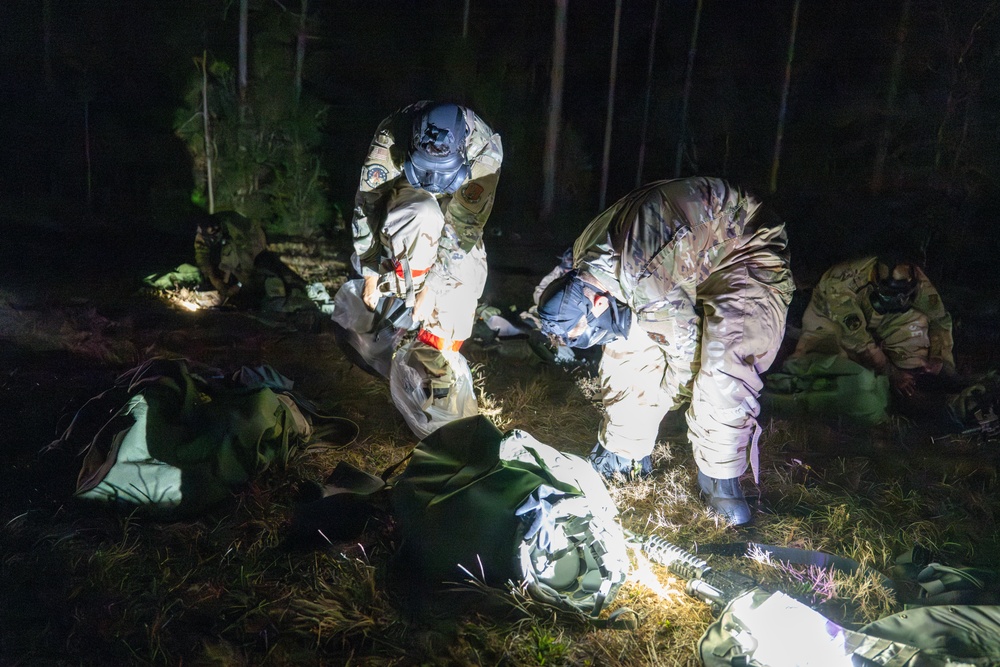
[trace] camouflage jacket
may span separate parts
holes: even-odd
[[[219,223],[216,233],[208,234],[202,227],[198,228],[194,243],[195,261],[199,269],[215,288],[221,292],[236,292],[240,285],[248,283],[254,267],[254,263],[258,255],[267,248],[266,236],[259,222],[244,217],[234,212],[228,211],[215,214],[213,218]]]
[[[877,257],[869,257],[837,264],[826,271],[813,291],[809,307],[839,326],[839,344],[849,353],[862,354],[869,348],[876,345],[872,332],[880,323],[882,316],[873,310],[869,297],[874,287],[877,268]],[[953,349],[952,318],[945,308],[937,290],[919,267],[914,267],[918,282],[913,308],[928,317],[930,346],[929,357],[954,365]]]
[[[654,182],[633,191],[592,221],[574,245],[575,266],[592,274],[618,299],[633,309],[638,325],[663,347],[677,376],[668,382],[672,391],[683,390],[692,380],[682,369],[692,367],[697,354],[701,319],[696,307],[699,286],[715,273],[737,263],[746,266],[751,278],[765,288],[779,293],[787,305],[794,290],[787,251],[787,239],[783,222],[754,197],[720,179],[699,177]]]
[[[492,209],[503,156],[501,138],[477,115],[466,107],[465,112],[469,131],[466,143],[467,158],[470,165],[470,176],[454,195],[438,195],[445,217],[445,227],[440,239],[420,238],[419,243],[438,244],[434,267],[411,267],[416,270],[430,269],[430,274],[439,273],[438,279],[447,284],[451,278],[450,268],[481,242],[484,228]],[[403,165],[408,150],[414,119],[429,102],[421,101],[395,112],[379,125],[362,168],[359,188],[356,195],[352,227],[356,266],[364,276],[384,273],[381,261],[402,259],[386,256],[391,245],[382,235],[389,195],[400,179],[405,180]]]

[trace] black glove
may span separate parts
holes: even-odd
[[[606,449],[598,443],[587,457],[592,466],[607,480],[613,480],[619,475],[630,481],[647,477],[652,473],[651,457],[647,455],[640,460],[628,459]]]

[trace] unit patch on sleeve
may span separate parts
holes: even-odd
[[[364,182],[369,188],[374,189],[383,184],[388,180],[388,171],[384,166],[377,164],[365,165],[364,172],[365,170]]]
[[[464,199],[471,204],[477,204],[480,200],[484,192],[483,186],[478,183],[472,182],[463,187],[461,190],[461,194]]]
[[[369,159],[377,161],[385,161],[389,159],[389,152],[388,148],[377,145],[373,145],[369,152]]]

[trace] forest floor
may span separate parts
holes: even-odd
[[[488,591],[468,583],[463,593],[473,601],[444,616],[409,614],[386,573],[397,543],[391,522],[374,527],[362,540],[301,550],[285,549],[289,518],[302,484],[321,483],[340,460],[375,474],[404,458],[417,441],[391,403],[386,383],[354,367],[339,350],[328,319],[213,310],[186,311],[141,288],[141,278],[190,260],[190,239],[141,233],[53,230],[34,227],[12,230],[0,252],[0,382],[5,442],[0,452],[4,480],[0,492],[0,664],[331,665],[435,664],[560,665],[697,665],[696,642],[713,618],[710,608],[683,594],[683,583],[657,567],[625,585],[613,606],[635,609],[639,625],[627,630],[604,628],[511,591]],[[972,435],[931,440],[931,432],[904,419],[866,433],[805,419],[800,422],[763,417],[761,484],[750,493],[756,520],[748,528],[731,528],[704,509],[695,496],[695,470],[681,423],[665,420],[650,481],[612,487],[625,526],[637,532],[654,530],[677,545],[756,542],[832,552],[859,561],[864,571],[850,575],[745,559],[717,560],[791,593],[845,626],[856,627],[899,610],[912,592],[880,588],[880,576],[891,576],[895,559],[920,543],[944,563],[989,566],[1000,562],[999,442]],[[230,371],[268,364],[295,382],[295,390],[327,412],[358,424],[356,439],[303,449],[203,518],[169,523],[72,499],[79,460],[54,465],[38,452],[59,436],[77,409],[143,360],[161,356],[182,357]],[[545,444],[583,456],[591,449],[600,417],[592,373],[546,364],[521,340],[500,343],[470,341],[463,349],[474,374],[480,407],[502,430],[523,429]],[[510,315],[528,307],[534,285],[555,263],[561,247],[489,246],[491,269],[485,300]],[[332,295],[348,276],[346,239],[327,242],[275,244],[276,251],[309,282],[323,282]],[[959,328],[957,350],[965,370],[987,371],[995,340]]]

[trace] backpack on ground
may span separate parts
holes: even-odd
[[[929,561],[930,553],[919,546],[896,559],[895,589],[901,591],[910,582],[918,591],[912,599],[904,594],[905,610],[852,630],[834,623],[815,610],[781,592],[773,593],[757,588],[738,596],[726,605],[718,619],[710,625],[699,642],[698,653],[705,667],[791,667],[801,665],[839,665],[858,667],[994,667],[1000,664],[1000,607],[997,603],[1000,590],[1000,572],[983,568],[951,567]]]
[[[811,353],[785,361],[781,369],[765,376],[765,388],[761,395],[762,407],[778,418],[803,418],[842,419],[859,426],[871,426],[887,421],[891,392],[888,378],[846,358],[830,354]]]

